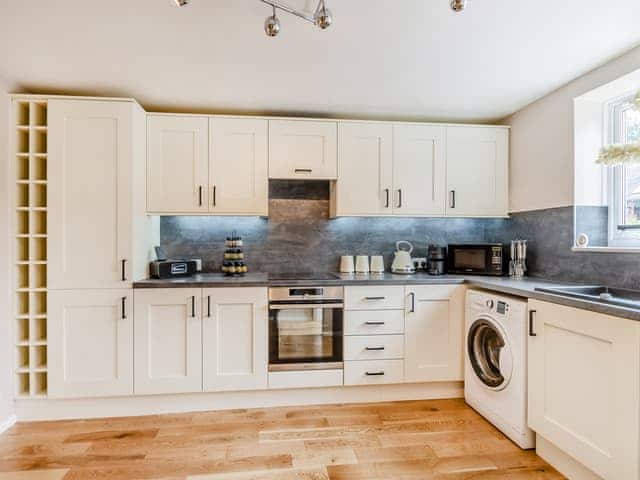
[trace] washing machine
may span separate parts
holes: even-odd
[[[466,300],[465,337],[465,398],[466,402],[523,449],[535,448],[535,433],[527,427],[527,302],[517,298],[474,290],[468,290]]]

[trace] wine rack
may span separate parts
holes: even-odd
[[[47,392],[47,138],[48,132],[46,99],[18,97],[12,99],[12,120],[13,136],[12,149],[15,184],[13,222],[13,279],[14,289],[13,298],[15,325],[15,398],[36,398],[46,396]]]

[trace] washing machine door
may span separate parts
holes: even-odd
[[[513,359],[511,348],[504,330],[495,321],[488,317],[478,317],[469,328],[467,338],[467,354],[472,368],[477,378],[487,387],[493,390],[503,390],[508,385],[512,375]]]

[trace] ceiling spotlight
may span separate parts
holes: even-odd
[[[176,6],[181,7],[185,6],[189,4],[189,0],[174,0],[174,4],[175,2]]]
[[[324,30],[331,26],[333,21],[331,11],[327,8],[326,8],[324,0],[320,0],[320,2],[314,16],[315,24],[320,28]]]
[[[266,35],[270,37],[274,37],[278,35],[281,27],[280,22],[276,14],[276,8],[277,7],[273,6],[273,14],[265,20],[264,28]]]
[[[455,12],[462,12],[466,7],[467,0],[450,0],[450,5],[451,9]]]

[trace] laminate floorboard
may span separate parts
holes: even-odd
[[[19,423],[0,437],[0,480],[472,480],[555,480],[564,478],[532,451],[523,451],[459,399],[418,401],[241,410],[69,421]]]

